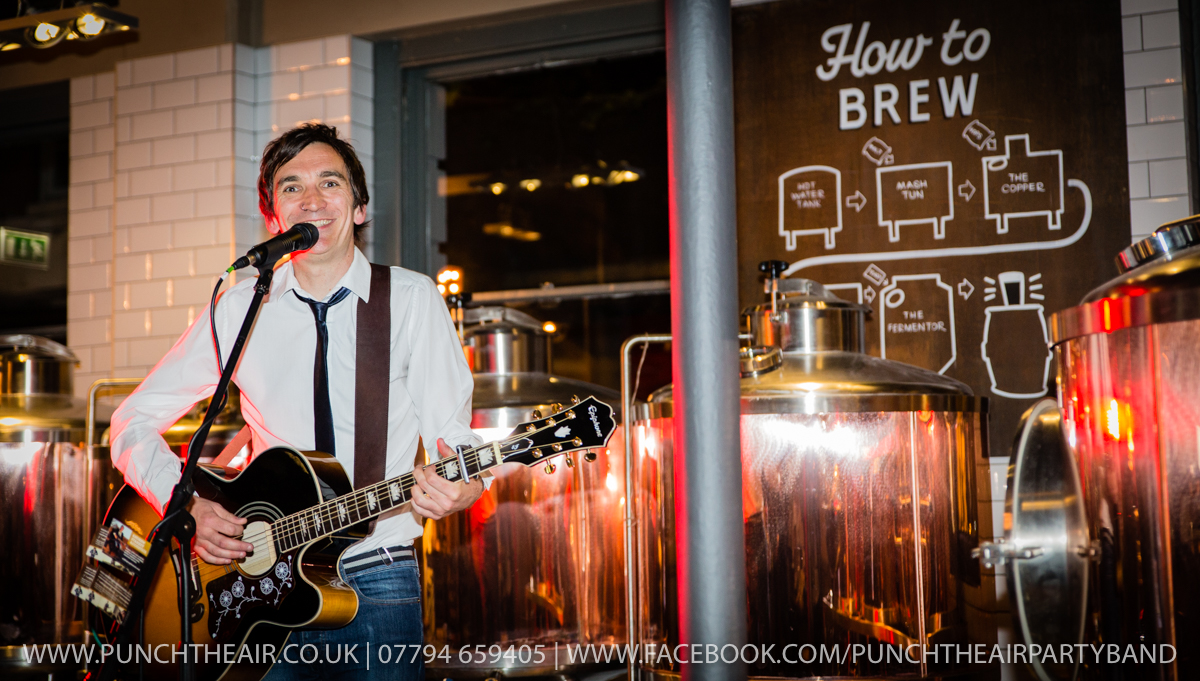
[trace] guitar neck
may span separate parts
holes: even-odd
[[[518,425],[506,439],[463,450],[454,456],[443,458],[425,468],[433,467],[442,478],[451,481],[467,481],[505,462],[516,462],[530,467],[546,459],[582,449],[605,446],[615,427],[612,408],[590,397],[581,402],[576,398],[571,407],[545,418]],[[343,529],[375,518],[410,501],[416,482],[411,472],[360,489],[277,520],[273,525],[275,548],[281,554],[329,536]]]
[[[346,528],[375,518],[410,501],[416,482],[412,472],[359,489],[280,519],[273,524],[277,552],[286,552],[326,537]],[[440,476],[450,481],[469,480],[498,465],[500,447],[513,447],[508,443],[495,442],[464,450],[461,457],[447,457],[425,467],[435,469]]]

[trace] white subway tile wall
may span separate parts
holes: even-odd
[[[234,102],[253,114],[253,121],[246,116],[236,116],[234,182],[237,188],[236,211],[238,248],[247,248],[268,236],[257,208],[258,200],[256,183],[261,154],[267,143],[287,130],[305,122],[318,121],[337,127],[341,136],[352,143],[364,167],[369,192],[373,192],[373,55],[371,42],[349,36],[327,38],[254,49],[239,45],[234,48],[239,75],[234,84]],[[364,252],[371,257],[371,232],[368,228]],[[373,207],[368,204],[368,220],[373,216]]]
[[[75,77],[70,84],[71,117],[68,239],[68,304],[67,341],[80,359],[75,382],[76,395],[85,396],[92,381],[107,376],[112,366],[112,333],[113,215],[114,137],[113,114],[114,73]]]
[[[1129,160],[1131,233],[1133,241],[1143,238],[1164,222],[1184,217],[1192,213],[1188,193],[1180,36],[1177,0],[1121,0],[1125,74],[1127,138]]]
[[[232,120],[223,120],[222,104],[231,111],[232,81],[231,58],[221,58],[232,46],[217,46],[119,63],[116,68],[116,181],[112,191],[114,198],[114,248],[111,370],[114,376],[146,375],[207,302],[208,296],[176,295],[176,291],[210,290],[218,274],[233,258],[233,231],[218,229],[220,216],[230,225],[233,212],[232,174],[218,172],[218,166],[233,167]],[[220,251],[222,265],[206,270],[196,268],[197,251]]]
[[[71,80],[71,171],[69,199],[68,341],[81,358],[76,391],[83,396],[95,378],[145,375],[207,304],[218,274],[240,253],[269,235],[258,212],[257,173],[264,145],[294,125],[316,119],[334,126],[356,146],[373,190],[372,49],[370,43],[346,36],[261,48],[231,44],[117,63],[113,72]]]

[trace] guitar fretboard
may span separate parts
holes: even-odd
[[[363,488],[280,519],[273,524],[274,542],[277,553],[281,554],[317,540],[356,524],[370,520],[411,500],[411,490],[417,485],[412,472]],[[505,441],[499,441],[464,450],[461,463],[459,457],[446,457],[424,468],[433,467],[442,478],[450,481],[469,480],[502,462],[501,453],[516,452],[532,444],[519,436]]]

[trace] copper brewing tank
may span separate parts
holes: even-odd
[[[596,461],[585,462],[578,456],[570,467],[559,457],[555,472],[509,463],[497,468],[491,488],[468,510],[425,525],[421,551],[426,644],[450,647],[450,662],[441,657],[428,665],[431,673],[450,678],[562,674],[579,672],[566,660],[565,645],[626,643],[623,560],[624,468],[620,450],[596,450]],[[472,427],[486,442],[507,436],[518,424],[531,420],[535,409],[548,416],[556,403],[567,404],[572,397],[593,395],[611,405],[619,404],[616,391],[550,373],[550,340],[539,321],[512,308],[486,307],[466,310],[463,344],[474,373]],[[556,667],[555,644],[563,651]]]
[[[0,335],[0,547],[5,557],[0,561],[0,677],[39,673],[69,672],[80,665],[30,666],[21,654],[23,644],[82,642],[82,605],[67,592],[81,568],[90,513],[85,492],[98,472],[108,467],[106,462],[91,459],[85,444],[86,401],[73,396],[73,371],[78,360],[69,349],[49,339],[28,335]]]
[[[1069,475],[1059,515],[1085,518],[1086,528],[1079,536],[1028,525],[1021,519],[1022,505],[1013,504],[1009,553],[1037,547],[1040,555],[1017,559],[1010,571],[1023,579],[1012,592],[1021,636],[1034,642],[1048,641],[1047,624],[1055,624],[1055,643],[1118,644],[1120,650],[1175,651],[1153,665],[1125,660],[1119,665],[1084,664],[1078,672],[1080,679],[1119,678],[1190,679],[1200,677],[1200,653],[1193,644],[1200,632],[1200,588],[1194,576],[1200,572],[1200,476],[1197,449],[1200,424],[1200,226],[1200,215],[1167,225],[1117,256],[1120,275],[1087,295],[1078,306],[1052,315],[1050,325],[1058,367],[1058,412]],[[1070,678],[1073,668],[1037,668],[1041,678]],[[1071,615],[1071,622],[1055,623],[1042,616],[1046,608]],[[1048,593],[1035,591],[1038,583],[1053,579],[1060,587]],[[1032,498],[1017,481],[1008,494]],[[1054,527],[1072,527],[1056,519]]]
[[[970,550],[978,544],[974,467],[986,457],[986,402],[959,382],[919,368],[865,355],[863,328],[867,309],[835,297],[816,282],[795,279],[779,281],[780,299],[744,311],[754,347],[742,349],[741,443],[749,641],[760,649],[774,643],[776,662],[747,660],[751,678],[806,678],[848,675],[925,675],[954,670],[933,665],[859,662],[802,661],[799,645],[910,645],[966,642],[965,594],[980,584],[979,566],[970,559]],[[632,422],[635,457],[638,564],[638,643],[673,648],[679,643],[674,506],[673,403],[669,386],[635,407]],[[679,665],[658,656],[640,665],[643,678],[674,679]]]

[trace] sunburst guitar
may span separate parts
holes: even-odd
[[[120,627],[134,626],[144,633],[139,642],[143,649],[162,650],[143,670],[146,680],[178,679],[178,667],[172,662],[163,663],[178,646],[180,617],[176,574],[185,568],[192,581],[193,602],[187,605],[195,642],[196,681],[257,681],[268,672],[272,661],[262,651],[281,651],[292,628],[339,628],[354,620],[359,605],[354,591],[339,580],[336,567],[343,553],[366,534],[370,520],[409,501],[415,481],[410,473],[354,491],[341,465],[330,455],[279,447],[260,453],[238,476],[227,480],[220,471],[199,467],[195,480],[197,494],[248,520],[241,538],[255,546],[246,558],[229,565],[212,565],[193,555],[190,565],[180,567],[173,558],[152,567],[139,561],[160,518],[157,512],[128,485],[119,492],[88,555],[91,559],[71,592],[94,606],[93,629],[102,640],[113,640]],[[615,427],[612,408],[590,396],[543,418],[518,425],[509,437],[477,447],[463,449],[430,465],[446,480],[468,480],[506,462],[532,466],[556,456],[605,446]],[[140,579],[151,579],[142,627],[125,616],[132,587]]]

